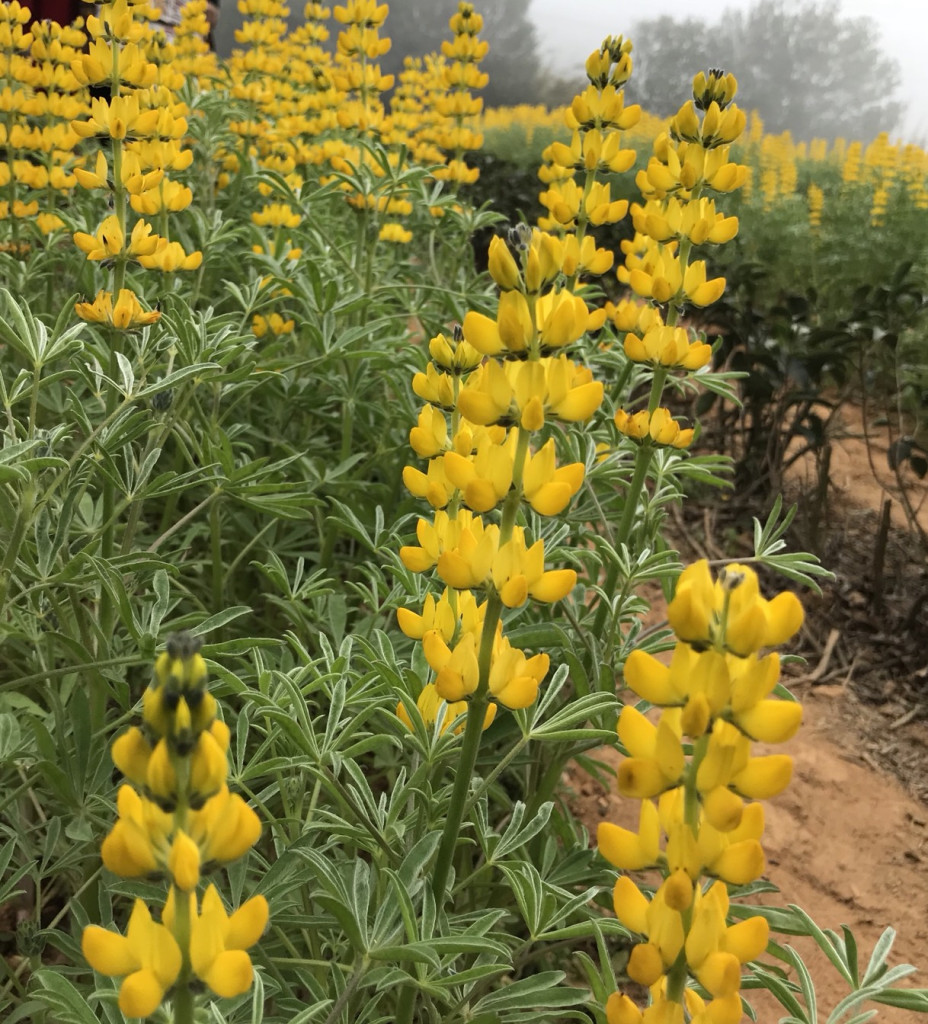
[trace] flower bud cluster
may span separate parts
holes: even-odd
[[[630,704],[623,708],[616,730],[627,755],[618,768],[618,792],[642,802],[637,832],[602,822],[597,835],[600,854],[622,871],[659,870],[663,880],[650,901],[625,874],[616,882],[614,901],[617,917],[639,939],[629,959],[628,977],[651,990],[651,1008],[643,1014],[626,995],[614,994],[607,1005],[608,1024],[638,1024],[649,1019],[684,1020],[684,1004],[695,1022],[733,1024],[741,1020],[741,965],[757,957],[767,945],[767,921],[759,917],[728,925],[728,885],[744,885],[760,877],[766,867],[761,841],[764,825],[762,801],[776,795],[790,783],[792,759],[780,754],[753,755],[753,742],[776,744],[790,739],[800,725],[802,710],[798,703],[771,697],[779,678],[779,656],[766,650],[785,642],[799,629],[804,615],[798,597],[787,591],[768,601],[760,593],[756,574],[748,566],[728,565],[714,581],[705,560],[685,569],[667,615],[678,640],[669,665],[638,649],[630,654],[624,668],[625,683],[639,698],[662,710],[656,724]],[[688,978],[695,979],[712,997],[706,1005],[685,987]],[[716,880],[707,890],[701,884],[706,877]]]
[[[147,904],[137,899],[124,937],[94,925],[85,929],[81,946],[88,961],[100,973],[123,978],[118,1005],[128,1017],[144,1017],[154,1012],[171,989],[203,983],[218,996],[238,996],[252,985],[252,965],[246,950],[258,940],[269,918],[266,899],[256,895],[229,916],[214,885],[208,886],[199,902],[196,894],[203,875],[244,855],[260,836],[260,822],[254,811],[226,786],[229,727],[215,718],[216,702],[207,689],[206,667],[197,642],[184,633],[169,638],[166,651],[155,662],[154,677],[143,698],[143,723],[118,737],[112,748],[113,761],[130,782],[120,787],[117,799],[118,820],[102,844],[102,863],[112,872],[124,878],[166,878],[170,887],[160,924],[154,922]]]

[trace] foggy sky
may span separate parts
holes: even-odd
[[[695,17],[716,23],[724,9],[748,9],[756,0],[720,0],[716,5],[703,0],[649,0],[644,4],[627,0],[532,0],[531,13],[537,27],[543,56],[553,69],[562,73],[578,72],[588,55],[607,34],[630,34],[634,22],[666,15],[679,18]],[[925,53],[928,42],[928,3],[924,0],[883,0],[882,4],[868,0],[840,0],[840,8],[849,17],[869,17],[878,28],[880,48],[899,64],[901,84],[898,95],[908,109],[902,125],[886,127],[905,140],[924,143],[928,138],[928,63]]]

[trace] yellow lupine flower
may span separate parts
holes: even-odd
[[[488,269],[495,282],[504,290],[513,290],[519,287],[521,280],[521,274],[505,240],[501,236],[495,235],[490,242],[488,253]]]
[[[89,322],[103,323],[121,330],[128,330],[156,323],[162,314],[158,311],[145,311],[134,292],[125,288],[120,290],[114,305],[112,293],[102,290],[98,292],[93,302],[79,302],[75,304],[75,311],[78,316]]]
[[[433,458],[429,463],[425,473],[412,466],[405,466],[402,473],[403,483],[413,496],[427,500],[432,507],[438,509],[444,509],[456,492],[456,486],[448,476],[443,460]],[[495,499],[488,504],[475,500],[466,504],[475,511],[484,512],[495,506]]]
[[[156,269],[165,272],[171,272],[179,270],[195,270],[202,264],[202,251],[187,254],[179,242],[171,242],[159,236],[153,236],[156,240],[156,248],[151,252],[136,255],[140,264],[147,269]]]
[[[641,801],[638,830],[634,832],[608,822],[600,822],[597,828],[597,847],[601,855],[616,867],[624,871],[637,871],[657,865],[660,851],[660,822],[656,806],[649,798]],[[632,882],[635,892],[640,892]],[[644,929],[633,928],[639,932]]]
[[[196,889],[200,878],[200,853],[198,845],[180,828],[175,833],[168,857],[168,865],[174,884],[184,892],[191,892]]]
[[[724,636],[725,645],[736,654],[745,656],[764,647],[779,645],[791,637],[800,627],[803,619],[803,610],[798,598],[790,592],[784,592],[769,601],[760,596],[756,573],[750,567],[739,565],[727,566],[717,582],[713,583],[707,562],[702,560],[687,567],[679,578],[674,598],[668,607],[668,617],[671,627],[680,639],[688,642],[712,645],[721,628],[723,610],[727,607]]]
[[[411,428],[409,435],[410,445],[417,454],[424,458],[431,458],[447,450],[450,444],[447,426],[447,420],[440,410],[430,404],[426,404],[420,411],[416,427]]]
[[[217,996],[230,998],[247,991],[253,981],[253,970],[250,958],[245,951],[257,942],[263,932],[268,920],[268,905],[264,897],[259,895],[251,898],[230,915],[225,909],[215,886],[211,885],[205,891],[198,913],[194,893],[179,898],[189,898],[191,911],[190,960],[194,972]],[[163,919],[169,928],[173,928],[176,915],[174,889],[164,909]]]
[[[451,376],[439,370],[430,362],[425,372],[418,372],[414,375],[412,383],[413,390],[416,395],[426,401],[443,409],[450,410],[455,407],[455,386]]]
[[[152,920],[150,912],[144,902],[138,898],[133,907],[125,937],[94,925],[85,927],[82,938],[82,951],[89,964],[102,974],[114,977],[124,977],[119,994],[119,1008],[128,1017],[145,1017],[156,1011],[168,989],[175,983],[182,965],[181,951],[169,928]]]
[[[618,773],[619,793],[641,799],[653,797],[679,784],[684,768],[684,755],[680,740],[679,714],[667,709],[663,712],[656,727],[630,704],[623,708],[617,726],[618,736],[630,756],[621,762]]]
[[[632,415],[620,409],[615,413],[614,422],[619,431],[634,440],[642,441],[647,439],[658,445],[665,445],[677,448],[686,448],[691,444],[695,433],[692,428],[682,429],[666,408],[660,407],[650,414],[644,409]]]
[[[492,649],[490,673],[488,683],[490,695],[509,708],[524,708],[533,703],[537,696],[537,690],[549,667],[548,655],[542,654],[526,658],[524,652],[511,646],[498,623]],[[477,656],[477,635],[472,632],[464,633],[452,650],[435,630],[423,636],[423,649],[430,666],[436,673],[435,685],[438,695],[450,702],[462,700],[476,691],[479,681],[479,670]]]
[[[382,225],[378,236],[380,240],[400,244],[407,244],[412,241],[413,236],[413,232],[400,224],[391,222]]]
[[[124,96],[114,96],[108,100],[100,98],[93,99],[91,105],[91,115],[86,121],[76,120],[71,122],[71,128],[80,138],[88,138],[96,135],[105,136],[120,140],[128,137],[149,136],[157,134],[161,112],[157,109],[141,110],[137,93],[131,93]]]
[[[447,451],[441,460],[445,474],[452,485],[460,491],[467,507],[478,513],[487,512],[495,507],[509,492],[512,486],[514,443],[495,444],[485,432],[475,452],[466,456],[454,451]],[[515,435],[511,432],[510,436],[515,442]]]
[[[541,515],[551,516],[559,514],[579,490],[584,480],[585,470],[583,463],[574,463],[560,467],[556,467],[554,441],[550,438],[538,452],[528,455],[523,472],[523,490],[526,498],[533,509]]]
[[[679,367],[689,370],[696,370],[708,364],[711,359],[712,349],[710,345],[700,342],[691,342],[689,333],[685,328],[664,326],[663,324],[656,324],[647,330],[642,337],[628,332],[624,341],[624,349],[628,357],[634,361],[647,362],[669,367]]]
[[[506,607],[517,607],[530,597],[546,603],[551,603],[561,600],[576,586],[577,575],[574,569],[544,570],[544,543],[541,538],[529,547],[525,547],[524,530],[520,527],[514,527],[510,540],[500,546],[492,561],[491,568],[493,583]]]
[[[442,333],[434,337],[429,341],[429,353],[433,361],[444,369],[458,373],[470,371],[480,364],[484,355],[467,342],[464,338],[463,331],[457,328],[449,341]]]
[[[459,626],[462,632],[479,633],[482,627],[486,606],[486,602],[478,604],[471,591],[455,591],[447,587],[437,601],[431,593],[426,596],[421,615],[404,608],[398,609],[397,614],[398,622],[402,631],[411,638],[421,640],[426,632],[433,629],[438,631],[446,642],[450,642]]]
[[[525,429],[539,430],[549,416],[570,422],[589,419],[602,402],[603,382],[594,380],[590,369],[574,363],[562,356],[522,362],[507,362],[504,367],[492,360],[485,363],[469,377],[458,398],[458,408],[471,423],[486,425],[494,423],[517,422]]]
[[[140,877],[163,869],[169,847],[168,839],[173,830],[173,816],[161,810],[151,801],[139,796],[131,786],[122,785],[117,796],[118,818],[113,828],[104,840],[102,846],[102,859],[105,866],[116,874],[128,878]]]
[[[173,212],[179,212],[185,209],[191,204],[193,197],[192,190],[188,187],[172,181],[163,181],[158,186],[136,193],[130,192],[130,205],[135,212],[148,216],[152,215],[162,210]]]
[[[261,828],[260,819],[240,795],[231,793],[224,784],[216,794],[206,801],[200,810],[192,811],[188,817],[188,833],[199,848],[202,864],[225,863],[238,859],[259,839]]]
[[[468,705],[466,701],[446,702],[439,696],[436,683],[428,683],[423,688],[417,700],[416,704],[425,725],[433,725],[438,719],[444,706],[444,716],[441,727],[442,735],[450,728],[458,735],[464,731],[466,714]],[[399,702],[396,711],[398,717],[408,729],[413,730],[412,722],[404,704]],[[498,704],[490,702],[486,709],[483,728],[487,729],[495,719]]]

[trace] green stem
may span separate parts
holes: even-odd
[[[683,1003],[684,995],[688,973],[685,952],[681,951],[677,959],[666,975],[666,993],[665,997],[668,1002]]]
[[[175,522],[158,537],[147,549],[148,552],[154,552],[160,547],[162,543],[184,526],[212,502],[222,493],[221,488],[217,488],[212,492],[192,509]]]
[[[644,488],[654,448],[646,442],[637,449],[633,476],[626,497],[614,544],[616,548],[628,541],[634,522],[639,503],[639,498]],[[667,375],[666,368],[659,367],[654,370],[648,406],[648,412],[652,415],[659,405]],[[609,608],[606,602],[602,602],[598,608],[593,628],[594,635],[601,636],[606,624]],[[614,592],[618,577],[618,565],[614,563],[609,566],[603,588],[607,594]]]
[[[32,520],[35,503],[35,491],[34,486],[30,481],[23,492],[21,502],[0,568],[0,615],[5,611],[7,594],[9,589],[9,585],[22,544]]]
[[[586,172],[584,187],[574,230],[574,234],[579,248],[585,235],[588,222],[588,216],[586,210],[586,203],[597,177],[596,168]],[[573,292],[577,284],[579,276],[579,269],[567,279],[565,287],[567,291]]]
[[[37,426],[38,398],[43,367],[42,361],[38,360],[34,363],[32,391],[30,398],[30,407],[28,425],[28,439],[34,439]]]
[[[708,750],[708,735],[703,735],[694,745],[693,754],[685,772],[684,781],[684,821],[691,831],[694,837],[698,837],[700,814],[700,807],[699,794],[696,781],[699,768]]]
[[[530,741],[529,737],[523,736],[497,764],[471,796],[465,807],[465,813],[481,799],[495,781],[509,765],[528,745]]]
[[[413,1024],[413,1017],[415,1002],[416,991],[413,986],[406,984],[401,989],[394,1016],[394,1024]]]
[[[333,1024],[337,1020],[343,1009],[357,988],[367,968],[369,961],[365,955],[355,966],[352,973],[347,982],[345,987],[339,995],[332,1007],[326,1019],[324,1024]]]
[[[469,703],[463,741],[450,802],[432,876],[432,888],[437,903],[441,905],[445,899],[452,861],[463,818],[483,731],[487,705],[489,701],[489,680],[493,646],[502,609],[502,601],[494,589],[488,597],[480,644],[478,686]]]
[[[220,504],[217,500],[211,504],[209,512],[212,571],[212,590],[213,612],[218,613],[223,608],[224,566],[222,559],[222,540],[220,514]]]
[[[435,898],[440,906],[444,901],[453,857],[463,817],[466,802],[482,736],[488,699],[485,694],[482,698],[472,698],[469,704],[463,742],[455,775],[455,780],[444,828],[432,877],[432,887]]]
[[[644,487],[653,451],[649,444],[643,444],[637,450],[633,475],[625,500],[622,517],[620,521],[615,540],[616,549],[628,540],[638,507],[640,495]],[[594,636],[602,637],[610,611],[610,605],[602,599],[597,610],[592,630]],[[609,566],[603,586],[604,593],[610,594],[614,592],[618,579],[619,567],[617,562],[612,562]]]
[[[179,978],[176,986],[173,1005],[174,1013],[174,1024],[194,1024],[195,1014],[195,1001],[193,993],[190,987],[189,981],[183,981]]]
[[[511,539],[522,498],[522,487],[525,463],[528,452],[531,432],[519,426],[519,431],[516,450],[513,460],[512,488],[507,496],[502,509],[499,543],[500,547]]]
[[[194,1024],[195,1000],[191,987],[192,975],[189,950],[191,933],[190,902],[188,894],[183,892],[175,892],[175,903],[174,935],[182,954],[182,966],[175,985],[173,1002],[174,1024]]]

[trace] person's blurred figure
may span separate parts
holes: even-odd
[[[187,0],[154,0],[154,4],[160,11],[160,18],[154,23],[164,32],[169,42],[173,40],[174,33],[181,20],[181,15]],[[219,15],[219,5],[218,0],[208,0],[206,15],[210,28],[208,39],[210,46],[214,49],[213,34]]]
[[[57,22],[62,25],[68,25],[77,18],[91,12],[93,8],[80,0],[21,0],[23,6],[29,8],[35,21],[50,20]]]

